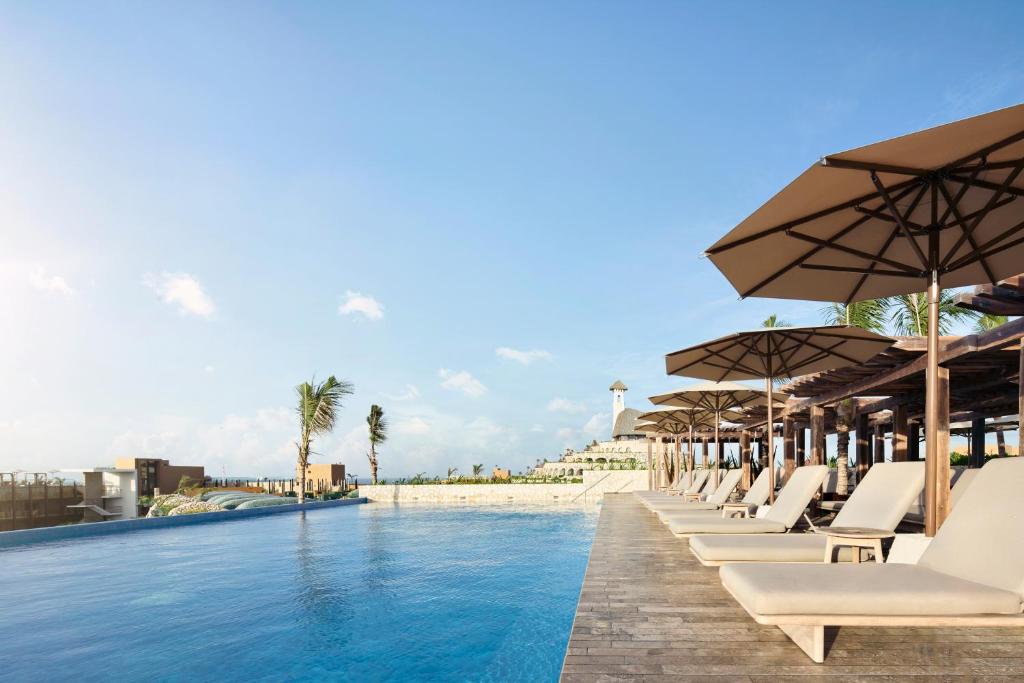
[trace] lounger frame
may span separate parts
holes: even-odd
[[[809,657],[816,663],[823,663],[825,658],[824,627],[863,626],[958,627],[1024,627],[1024,614],[1006,615],[795,615],[761,615],[742,602],[728,587],[724,587],[758,624],[777,626]]]

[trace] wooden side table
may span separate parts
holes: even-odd
[[[737,502],[735,503],[724,503],[721,508],[723,517],[734,517],[738,515],[742,518],[749,518],[750,514],[749,505],[741,502]]]
[[[861,563],[861,547],[873,550],[876,563],[883,563],[882,546],[882,541],[895,536],[894,532],[881,529],[850,527],[828,527],[824,528],[816,528],[814,532],[826,536],[825,563],[832,563],[834,549],[840,547],[853,547],[853,563]]]

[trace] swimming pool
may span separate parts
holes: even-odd
[[[405,506],[370,504],[217,523],[126,533],[0,550],[0,677],[15,680],[73,679],[79,681],[140,680],[156,681],[317,680],[342,678],[363,681],[552,681],[558,678],[597,517],[595,509]]]

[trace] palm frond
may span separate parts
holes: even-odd
[[[975,325],[976,332],[981,333],[994,329],[1004,324],[1008,321],[1008,317],[1004,315],[990,314],[982,314],[977,319]]]
[[[887,314],[888,302],[883,299],[872,299],[848,304],[832,303],[823,308],[821,312],[827,324],[834,325],[850,325],[881,334],[884,330],[887,320]]]
[[[374,404],[371,408],[366,420],[368,425],[369,435],[369,439],[372,444],[377,445],[384,443],[387,439],[388,423],[384,416],[384,412],[381,406]]]
[[[886,301],[891,312],[890,321],[894,334],[914,336],[927,336],[930,322],[926,293],[913,293],[891,297]],[[940,294],[939,307],[938,332],[941,336],[949,334],[955,323],[968,322],[978,317],[976,312],[957,306],[954,293],[944,289]]]

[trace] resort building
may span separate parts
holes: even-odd
[[[540,476],[582,476],[583,470],[598,469],[632,469],[639,462],[646,462],[647,450],[646,435],[634,429],[642,411],[625,406],[625,393],[629,388],[620,380],[616,380],[609,388],[613,397],[610,439],[599,441],[595,440],[578,451],[569,448],[558,461],[542,463],[535,468],[533,474]]]
[[[338,463],[309,463],[306,469],[306,491],[316,493],[329,491],[337,487],[343,488],[345,484],[345,465]],[[296,471],[296,482],[301,478],[301,471],[297,466]]]
[[[106,467],[67,471],[82,475],[84,482],[84,496],[82,501],[73,505],[67,505],[68,509],[81,510],[83,523],[119,519],[131,519],[137,517],[138,503],[138,485],[137,472],[134,468]]]
[[[185,477],[197,482],[203,482],[205,478],[205,471],[203,466],[189,466],[171,465],[168,460],[145,458],[121,458],[115,461],[115,468],[133,470],[137,473],[138,489],[138,495],[143,496],[155,495],[158,491],[162,493],[169,493],[178,489],[181,479]]]

